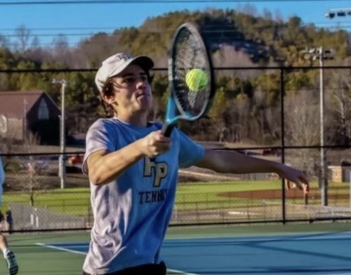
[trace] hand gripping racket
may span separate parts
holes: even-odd
[[[171,134],[173,129],[179,120],[194,121],[199,119],[205,115],[208,111],[215,95],[214,76],[211,56],[206,46],[199,27],[196,23],[183,23],[176,31],[174,35],[170,46],[169,53],[168,75],[170,95],[168,99],[167,108],[164,125],[162,129],[162,134],[168,138]],[[195,90],[187,85],[188,72],[194,69],[201,73],[202,79],[202,84]]]

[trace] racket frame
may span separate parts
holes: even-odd
[[[170,94],[167,103],[167,108],[164,125],[162,131],[165,136],[170,136],[171,133],[176,124],[180,120],[193,121],[197,120],[206,115],[212,104],[213,99],[215,95],[215,80],[212,60],[211,55],[208,50],[205,43],[198,24],[191,22],[186,22],[179,26],[174,35],[171,42],[168,55],[168,77]],[[176,95],[176,91],[174,86],[173,71],[174,62],[173,59],[175,48],[176,43],[179,35],[184,28],[185,28],[191,33],[202,50],[205,54],[206,58],[206,63],[208,63],[208,70],[210,74],[208,79],[210,87],[210,94],[207,101],[204,105],[200,114],[194,116],[188,113],[183,110],[178,98]]]

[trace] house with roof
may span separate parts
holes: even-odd
[[[51,97],[46,92],[37,90],[35,91],[0,91],[0,138],[10,138],[20,142],[24,140],[30,133],[35,134],[39,139],[41,144],[59,144],[60,122],[60,111],[58,107]]]

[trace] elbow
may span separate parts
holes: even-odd
[[[223,158],[223,154],[221,154],[221,152],[213,150],[206,150],[204,158],[195,166],[211,170],[217,173],[231,173],[230,164],[231,161],[226,158]]]
[[[97,186],[99,186],[107,184],[117,179],[120,175],[119,173],[117,174],[109,175],[105,173],[98,173],[98,171],[97,171],[91,170],[93,171],[89,171],[89,179],[91,184]]]
[[[213,162],[212,166],[212,170],[217,173],[226,174],[228,173],[233,174],[237,174],[240,172],[236,167],[236,165],[233,165],[233,161],[232,160],[219,157],[217,157]]]
[[[88,165],[83,168],[85,168],[84,170],[87,175],[88,175],[89,181],[92,185],[98,186],[103,185],[109,182],[109,179],[106,177],[109,176],[105,172],[100,169],[98,165],[90,165],[90,168]]]
[[[103,182],[101,177],[91,172],[89,174],[89,179],[91,184],[94,185],[99,186],[97,185],[101,185],[105,182]]]
[[[101,173],[97,173],[99,172],[94,169],[90,169],[88,174],[89,180],[91,184],[97,186],[102,185],[107,183],[107,179],[102,176]]]
[[[100,177],[92,177],[91,179],[90,177],[90,182],[92,185],[99,186],[107,184],[111,181],[107,179],[105,179],[105,180]]]

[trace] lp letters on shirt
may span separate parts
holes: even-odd
[[[167,194],[167,189],[162,189],[162,180],[167,176],[168,172],[168,164],[165,162],[159,162],[152,158],[144,158],[144,177],[149,177],[153,178],[152,190],[148,191],[139,192],[139,204],[147,204],[151,203],[164,201]]]

